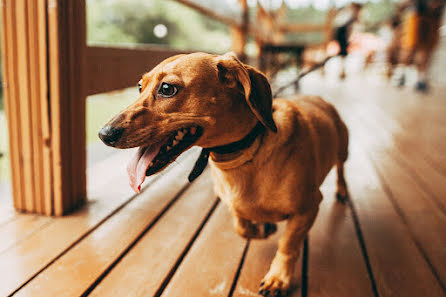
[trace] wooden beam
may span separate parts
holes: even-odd
[[[325,43],[326,43],[330,42],[333,38],[333,23],[336,16],[337,12],[335,8],[332,8],[327,11],[325,21],[325,35]]]
[[[131,86],[135,86],[143,74],[149,71],[160,62],[166,58],[178,54],[184,53],[184,51],[180,51],[158,46],[142,46],[121,48],[100,46],[90,46],[86,48],[86,75],[89,77],[86,80],[86,93],[89,95],[111,91]]]
[[[326,30],[326,24],[317,24],[303,23],[299,24],[295,23],[290,23],[286,24],[280,24],[278,29],[282,32],[293,33],[298,33],[317,32],[322,32]]]

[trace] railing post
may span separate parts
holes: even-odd
[[[85,113],[84,68],[86,42],[85,37],[85,0],[1,0],[2,28],[2,50],[4,78],[5,101],[9,130],[11,168],[13,196],[15,208],[20,211],[50,215],[63,215],[86,201]]]
[[[238,57],[241,61],[246,62],[247,58],[245,50],[248,35],[249,25],[249,11],[248,6],[246,0],[239,0],[240,5],[242,9],[242,17],[240,25],[235,25],[231,26],[232,46],[232,50],[236,53]]]

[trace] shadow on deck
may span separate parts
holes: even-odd
[[[278,235],[264,241],[246,242],[233,231],[231,218],[226,208],[213,193],[208,171],[191,185],[185,180],[198,153],[194,149],[162,174],[150,178],[142,194],[134,196],[128,186],[123,167],[129,157],[128,152],[120,152],[89,169],[90,201],[88,207],[77,213],[63,218],[54,218],[17,214],[8,208],[2,209],[0,219],[0,296],[206,296],[257,296],[258,284],[267,270],[276,248]],[[350,154],[346,170],[351,202],[345,205],[335,201],[335,176],[331,173],[322,187],[324,198],[318,218],[310,233],[302,260],[296,268],[298,277],[292,296],[433,296],[446,296],[446,140],[446,102],[442,96],[446,89],[434,89],[430,95],[417,95],[408,90],[398,90],[386,85],[357,78],[340,83],[323,81],[313,74],[302,81],[303,93],[321,95],[336,106],[349,127],[351,137]]]

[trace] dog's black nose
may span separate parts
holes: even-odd
[[[124,129],[120,128],[116,128],[110,125],[107,125],[101,129],[99,133],[99,137],[105,144],[113,146],[120,138],[122,134]]]

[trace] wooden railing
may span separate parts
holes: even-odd
[[[87,95],[91,95],[128,87],[137,83],[143,74],[155,66],[161,61],[168,57],[185,52],[165,47],[148,46],[128,47],[120,47],[88,46],[86,49],[86,75],[91,78],[86,81],[86,89]]]

